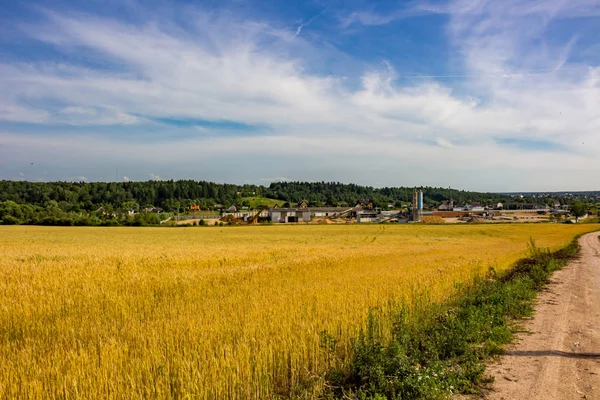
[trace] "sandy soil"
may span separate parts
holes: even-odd
[[[496,379],[482,398],[497,400],[528,399],[534,400],[593,399],[600,399],[600,247],[599,232],[584,235],[580,240],[582,250],[579,259],[573,261],[566,267],[553,275],[551,284],[538,297],[535,316],[524,324],[524,329],[527,333],[519,335],[519,341],[508,347],[506,353],[497,361],[491,362],[486,372]]]

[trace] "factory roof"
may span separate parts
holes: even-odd
[[[334,212],[345,211],[353,208],[351,207],[312,207],[309,209],[313,212]]]

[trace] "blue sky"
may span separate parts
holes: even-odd
[[[0,179],[53,180],[136,180],[189,178],[221,182],[266,184],[275,180],[331,180],[379,186],[426,185],[495,191],[595,189],[600,166],[600,38],[600,4],[597,0],[417,1],[203,1],[57,1],[3,2],[0,17]]]

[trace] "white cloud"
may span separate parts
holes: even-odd
[[[67,47],[92,48],[115,62],[122,62],[139,71],[140,79],[59,65],[18,68],[5,65],[2,72],[20,85],[7,92],[20,92],[26,89],[34,99],[52,97],[71,104],[43,121],[66,122],[77,125],[102,124],[124,124],[142,122],[136,115],[235,121],[283,128],[311,125],[344,131],[350,129],[356,133],[370,131],[385,133],[403,131],[407,134],[422,134],[431,128],[431,122],[444,120],[451,125],[458,113],[481,126],[481,117],[490,111],[479,112],[468,104],[469,100],[454,97],[450,88],[428,83],[411,88],[396,88],[392,85],[395,78],[391,65],[384,72],[368,72],[363,77],[363,87],[351,92],[336,76],[321,77],[304,73],[301,64],[293,59],[276,57],[253,42],[221,39],[218,27],[208,26],[218,38],[207,43],[193,41],[171,35],[154,27],[135,28],[110,21],[89,17],[72,18],[51,14],[54,24],[39,33],[41,39]],[[210,50],[216,46],[217,52]]]
[[[120,124],[124,125],[139,122],[139,118],[117,110],[113,106],[104,105],[102,106],[70,106],[60,109],[57,114],[59,120],[56,121],[73,125],[81,125],[83,126],[91,124],[102,125],[109,125]]]
[[[152,173],[149,174],[150,180],[155,181],[160,181],[163,179],[160,176]]]
[[[132,181],[129,177],[125,176],[124,175],[122,179],[124,183],[125,182],[132,182]]]
[[[570,62],[570,55],[580,41],[574,35],[562,43],[538,45],[551,20],[599,12],[596,2],[582,0],[575,2],[510,0],[509,3],[456,1],[437,7],[425,4],[383,17],[357,11],[345,24],[381,25],[396,19],[429,12],[448,13],[448,34],[463,63],[460,87],[430,79],[406,80],[389,62],[373,66],[357,77],[316,74],[309,66],[317,44],[261,21],[245,21],[200,13],[188,15],[193,27],[186,31],[157,16],[152,23],[136,26],[88,15],[46,13],[47,23],[28,34],[65,52],[75,52],[123,69],[92,69],[74,65],[42,63],[0,64],[0,120],[48,124],[67,124],[79,127],[76,136],[99,155],[84,150],[70,157],[82,160],[110,158],[148,163],[148,154],[162,169],[177,164],[180,157],[204,157],[215,161],[235,154],[243,161],[271,151],[274,156],[302,158],[292,169],[300,172],[309,164],[345,165],[354,171],[386,165],[390,185],[397,175],[390,172],[419,166],[449,168],[459,173],[477,167],[497,169],[498,177],[510,168],[552,168],[559,164],[571,168],[600,168],[594,149],[600,148],[600,67]],[[177,128],[167,127],[160,141],[139,135],[153,118],[230,121],[260,127],[254,132],[241,132],[241,137],[219,137],[221,130],[203,126],[177,130],[187,137],[167,140]],[[21,152],[58,155],[74,150],[72,137],[56,136],[49,142],[41,135],[19,136],[7,130],[0,135]],[[565,150],[534,152],[498,146],[496,138],[531,139],[550,142]],[[136,137],[103,137],[89,125],[127,125],[127,129],[137,128]],[[352,157],[360,157],[366,165],[346,165]],[[274,174],[289,174],[281,164]],[[257,172],[264,177],[272,168]]]
[[[341,23],[342,27],[346,28],[352,25],[357,24],[368,26],[374,26],[385,25],[398,20],[419,16],[434,12],[444,12],[445,8],[441,6],[428,5],[424,3],[409,2],[406,6],[398,9],[389,11],[384,13],[376,12],[372,10],[366,10],[354,11],[347,15],[341,18]]]
[[[448,140],[443,138],[438,138],[437,140],[436,138],[436,142],[440,147],[447,148],[452,148],[454,147],[452,143]]]
[[[357,12],[353,12],[349,15],[342,19],[342,26],[347,27],[355,23],[360,23],[360,24],[369,26],[376,25],[385,25],[399,18],[395,15],[383,15],[375,13],[368,11],[359,11]]]
[[[101,168],[105,165],[128,160],[130,169],[147,161],[147,154],[154,154],[152,164],[171,169],[176,176],[183,176],[199,166],[196,162],[182,164],[182,160],[203,160],[206,165],[217,165],[210,175],[195,178],[236,182],[247,180],[259,183],[288,179],[299,180],[340,180],[372,185],[374,175],[383,185],[440,185],[483,190],[584,189],[585,185],[578,186],[577,182],[592,182],[598,168],[597,159],[568,154],[559,155],[551,151],[542,151],[530,153],[497,146],[489,141],[476,146],[455,146],[451,149],[415,142],[407,142],[400,138],[390,138],[371,141],[358,136],[340,141],[338,136],[325,134],[318,137],[306,137],[302,135],[286,136],[248,137],[231,140],[227,138],[215,138],[207,142],[199,138],[169,143],[120,142],[117,147],[112,140],[99,136],[88,138],[84,147],[69,138],[58,139],[41,136],[26,138],[19,135],[0,134],[0,140],[15,149],[15,155],[29,149],[35,157],[45,159],[45,163],[60,157],[62,163],[72,165],[84,162],[91,168]],[[258,180],[251,178],[265,170],[242,160],[243,167],[237,163],[249,154],[258,154],[271,170],[286,172],[283,176]],[[270,148],[288,148],[284,155],[286,162],[282,164],[276,153],[263,151]],[[139,180],[150,179],[160,180],[161,176],[138,173]],[[232,166],[228,175],[217,175],[228,165]],[[527,172],[528,180],[522,180],[523,171]],[[37,143],[38,147],[32,148],[31,142]],[[173,169],[173,165],[182,165],[179,169]]]

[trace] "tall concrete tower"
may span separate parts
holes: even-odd
[[[417,222],[421,221],[421,212],[423,208],[423,195],[422,191],[418,191],[416,189],[413,193],[412,212],[412,221]]]

